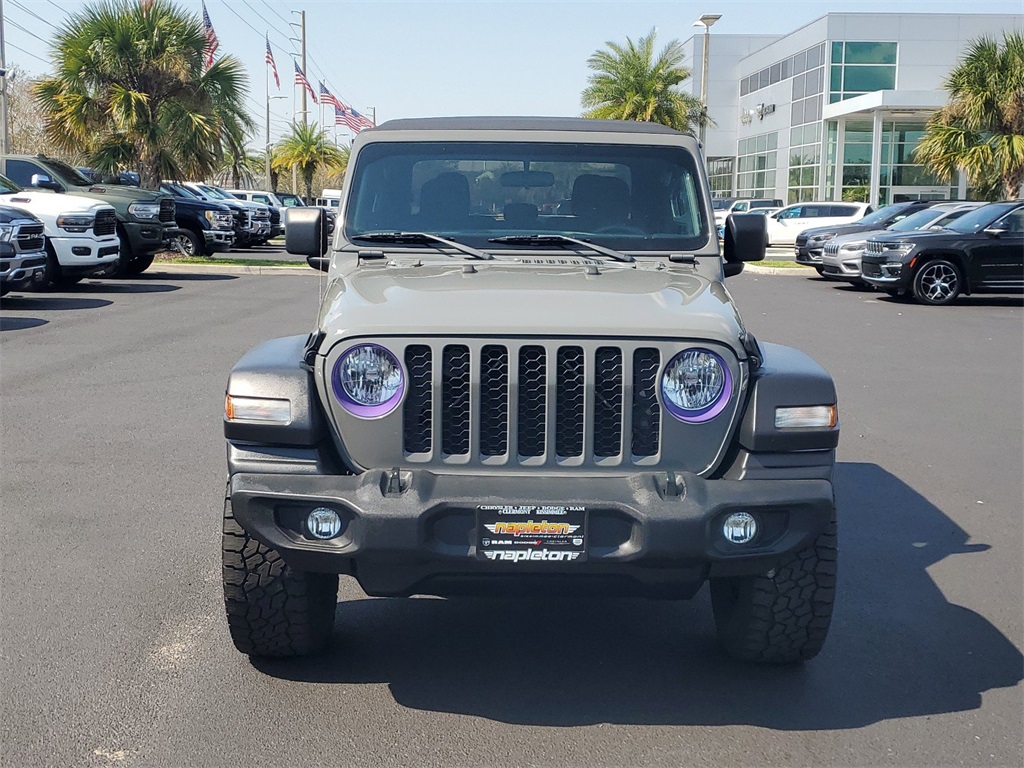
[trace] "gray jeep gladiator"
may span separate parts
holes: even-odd
[[[325,647],[334,626],[339,574],[351,575],[373,596],[584,594],[690,598],[708,581],[717,629],[725,651],[741,660],[786,663],[815,657],[826,638],[834,599],[837,544],[832,474],[839,431],[833,381],[813,360],[792,348],[757,341],[745,328],[723,280],[765,255],[764,217],[730,215],[721,253],[698,140],[659,125],[582,119],[462,118],[393,121],[357,136],[332,238],[320,208],[289,209],[286,248],[328,274],[317,326],[310,334],[269,340],[248,351],[229,374],[224,425],[229,473],[223,522],[223,588],[231,636],[238,650],[257,657],[307,654]]]

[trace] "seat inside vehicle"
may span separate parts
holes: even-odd
[[[630,193],[627,184],[619,178],[592,174],[582,174],[574,180],[572,194],[572,211],[583,228],[590,229],[624,224],[629,220],[630,204]]]
[[[503,209],[503,218],[509,228],[516,229],[535,229],[538,223],[539,215],[538,209],[535,205],[528,203],[507,203]]]
[[[424,183],[420,191],[420,202],[417,220],[420,227],[427,231],[465,226],[469,218],[470,210],[470,194],[468,181],[465,175],[457,172],[445,172]]]

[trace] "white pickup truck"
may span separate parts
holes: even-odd
[[[72,194],[61,194],[39,189],[25,190],[5,177],[0,176],[0,204],[16,207],[28,212],[42,221],[47,239],[46,250],[46,269],[43,279],[34,283],[36,288],[73,284],[85,277],[103,272],[117,264],[120,246],[116,231],[116,213],[111,205],[89,198]]]

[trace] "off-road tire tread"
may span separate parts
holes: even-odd
[[[744,661],[785,664],[808,660],[819,654],[827,635],[834,605],[837,567],[837,528],[835,519],[810,547],[794,554],[763,575],[712,580],[711,586],[715,617],[720,639],[729,655]],[[739,588],[737,597],[726,596],[734,586]]]
[[[296,571],[286,564],[278,552],[250,537],[234,518],[229,499],[225,505],[222,546],[224,599],[231,638],[239,651],[254,656],[279,657],[307,655],[323,649],[332,634],[337,599],[338,578],[336,574],[309,573]]]

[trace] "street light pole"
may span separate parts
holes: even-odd
[[[0,0],[0,114],[0,124],[2,124],[2,133],[0,133],[0,150],[6,155],[9,151],[9,123],[7,89],[8,72],[6,64],[5,45],[4,17],[3,0]]]
[[[699,126],[699,135],[702,146],[706,143],[706,124],[708,116],[708,73],[709,57],[710,27],[721,18],[721,14],[703,14],[692,26],[704,26],[701,86],[701,102],[703,109],[702,121]]]

